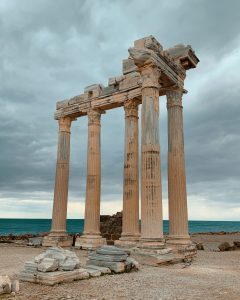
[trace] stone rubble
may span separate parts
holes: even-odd
[[[105,246],[90,254],[86,267],[80,267],[80,262],[77,256],[74,252],[57,247],[52,247],[35,257],[34,261],[27,261],[20,273],[20,280],[48,285],[53,285],[58,283],[67,282],[84,279],[91,277],[97,277],[108,274],[115,273],[129,272],[132,270],[139,270],[139,265],[135,260],[129,256],[127,252],[112,246]]]

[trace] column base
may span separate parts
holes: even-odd
[[[49,235],[44,237],[42,242],[42,246],[47,247],[71,247],[73,243],[73,239],[72,237],[67,235],[67,234],[61,236],[59,235],[53,235],[51,232]]]
[[[89,250],[95,250],[100,247],[104,245],[106,245],[106,239],[101,237],[100,235],[89,235],[85,234],[87,235],[83,235],[77,238],[75,242],[75,247],[80,249]]]
[[[196,253],[196,246],[191,240],[189,235],[177,236],[172,236],[174,235],[166,237],[166,244],[167,246],[172,248],[174,253],[182,253],[190,256],[194,256]]]
[[[138,235],[122,235],[119,240],[115,240],[114,243],[115,246],[126,247],[135,247],[138,243],[140,238],[140,234]]]
[[[155,250],[164,249],[165,247],[165,242],[164,238],[143,238],[141,237],[138,243],[137,247],[143,249],[148,249]]]
[[[166,237],[166,243],[170,245],[188,245],[192,244],[192,242],[189,235],[180,235],[182,236],[178,235],[176,236],[174,235],[170,235]]]

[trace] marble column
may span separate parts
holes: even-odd
[[[185,171],[184,150],[183,120],[182,109],[182,90],[170,90],[166,92],[167,99],[168,119],[168,187],[169,209],[169,232],[168,243],[177,244],[186,244],[190,243],[190,239],[188,231],[188,217],[187,204],[186,181]]]
[[[120,244],[134,244],[138,240],[140,235],[139,226],[139,187],[138,150],[138,104],[137,100],[130,100],[124,103],[125,117],[125,136],[124,157],[123,200],[123,215],[122,232],[120,240]],[[115,244],[119,244],[119,242]]]
[[[52,222],[51,231],[49,235],[44,238],[43,243],[44,246],[72,246],[72,238],[67,236],[66,229],[67,208],[68,196],[69,169],[70,147],[70,133],[71,121],[72,121],[70,117],[60,118],[59,123],[58,150],[57,157],[55,183],[54,196],[52,218]]]
[[[159,83],[160,71],[155,66],[147,65],[140,69],[143,80],[142,89],[142,106],[141,125],[142,129],[141,146],[142,157],[141,160],[141,241],[145,241],[149,246],[151,241],[155,245],[163,246],[163,237],[162,204],[161,168],[160,155],[159,117]]]
[[[102,245],[106,243],[106,240],[101,237],[100,230],[100,206],[101,172],[101,153],[100,136],[101,126],[100,122],[101,116],[101,111],[97,109],[90,109],[88,112],[88,147],[87,170],[86,199],[85,208],[85,212],[84,231],[82,236],[76,240],[75,246],[84,249],[95,249]]]

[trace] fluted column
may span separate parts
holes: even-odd
[[[68,197],[69,168],[70,148],[70,133],[71,121],[72,121],[70,117],[60,118],[59,123],[58,148],[56,170],[54,196],[53,204],[52,221],[51,231],[49,235],[44,239],[43,244],[45,246],[52,246],[56,245],[61,246],[70,246],[72,243],[71,237],[67,237],[66,228],[67,209]]]
[[[169,209],[169,243],[189,243],[190,239],[188,231],[188,217],[187,204],[186,181],[185,171],[184,150],[183,120],[182,109],[182,90],[169,90],[166,94],[167,98],[168,120],[168,187]]]
[[[138,158],[138,105],[137,100],[132,100],[125,102],[124,106],[125,114],[125,136],[124,159],[124,168],[123,191],[123,215],[122,232],[120,240],[127,241],[131,241],[138,240],[140,234],[139,231],[139,181]]]
[[[141,161],[141,236],[141,240],[152,241],[162,241],[163,237],[162,210],[162,198],[161,175],[160,150],[159,123],[159,83],[160,71],[155,66],[147,65],[140,69],[143,80],[142,89],[142,109],[141,124],[142,128],[141,147],[142,156]]]
[[[84,229],[83,236],[78,239],[75,244],[78,248],[79,247],[86,249],[93,249],[98,247],[102,245],[106,241],[101,237],[100,230],[100,199],[101,177],[101,151],[100,138],[101,126],[100,122],[101,116],[101,111],[97,109],[90,109],[88,112],[88,147],[87,170],[86,199],[85,208],[85,212]]]

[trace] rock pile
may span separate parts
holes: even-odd
[[[106,238],[107,242],[107,244],[112,245],[114,244],[114,241],[119,239],[121,235],[122,229],[122,212],[117,212],[117,213],[111,216],[109,215],[101,215],[100,218],[100,230],[103,238]]]
[[[80,268],[80,262],[78,258],[74,252],[57,247],[52,247],[45,252],[35,257],[34,261],[27,261],[25,264],[23,269],[20,273],[20,278],[22,281],[26,281],[51,285],[58,283],[63,282],[82,279],[89,278],[89,272],[88,274],[84,268]]]
[[[220,251],[227,251],[238,250],[240,247],[240,241],[235,241],[234,240],[233,245],[231,245],[227,242],[224,242],[218,245],[219,252]]]
[[[138,263],[134,260],[124,251],[113,246],[105,246],[91,254],[86,267],[82,268],[80,266],[80,262],[77,256],[74,252],[57,247],[50,248],[45,252],[35,257],[34,261],[30,261],[26,262],[23,269],[20,273],[20,279],[23,281],[52,285],[59,283],[89,278],[90,277],[96,277],[114,272],[115,273],[127,272],[133,269],[138,269]]]
[[[0,295],[2,294],[6,294],[17,293],[19,290],[19,281],[17,280],[10,281],[12,280],[8,277],[10,276],[5,276],[1,275],[0,278]]]
[[[124,250],[118,248],[114,246],[102,246],[102,247],[98,249],[94,252],[90,254],[89,259],[87,262],[87,267],[97,267],[95,266],[105,267],[109,268],[112,272],[117,273],[130,272],[128,271],[134,270],[138,270],[139,268],[139,264],[134,259],[130,257],[128,252]]]

